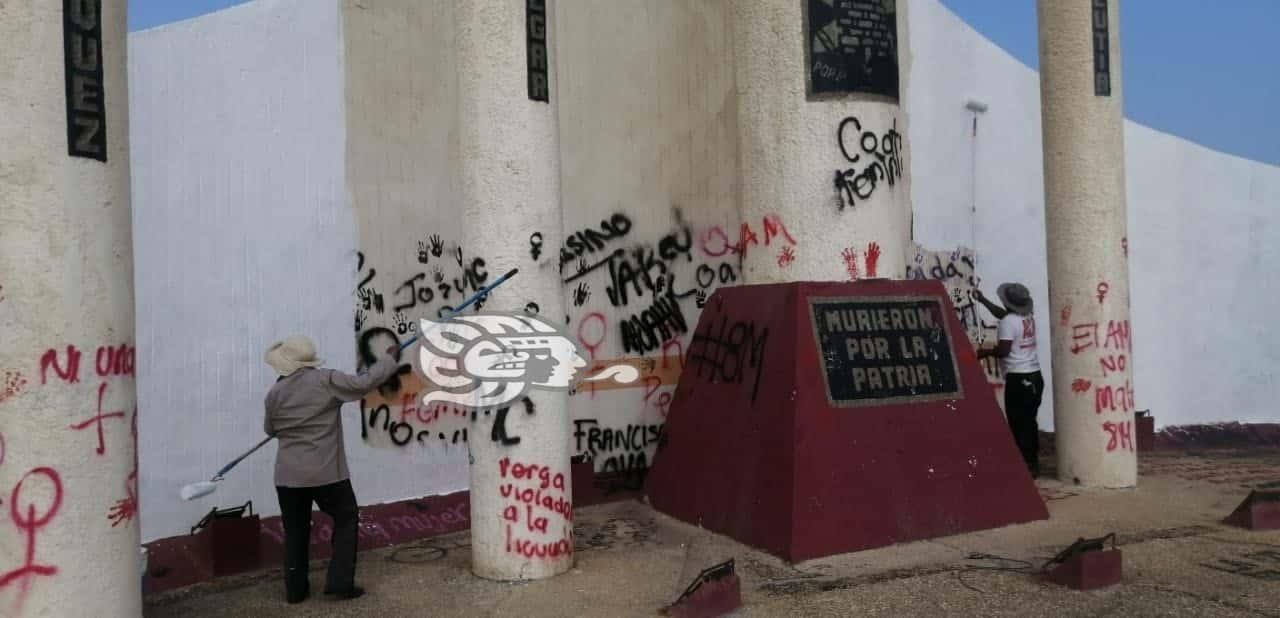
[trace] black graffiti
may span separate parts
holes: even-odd
[[[717,284],[717,278],[720,285],[736,283],[738,276],[736,267],[732,263],[724,262],[718,265],[718,268],[714,268],[710,265],[705,263],[699,265],[695,274],[695,279],[698,287],[704,290]]]
[[[630,452],[642,452],[652,444],[656,445],[662,436],[664,424],[628,424],[620,428],[600,428],[598,419],[576,419],[574,425],[575,451],[579,453],[589,453],[593,456],[617,451]]]
[[[358,341],[358,368],[362,370],[374,364],[389,346],[394,345],[398,346],[401,342],[396,333],[389,329],[381,327],[374,327],[361,334]],[[412,367],[409,363],[400,364],[395,374],[379,387],[379,391],[385,395],[400,391],[401,377],[412,372]]]
[[[430,252],[432,256],[438,258],[443,255],[444,247],[442,239],[437,235],[432,235],[429,240],[430,244]]]
[[[357,334],[362,330],[366,320],[366,315],[361,309],[357,309],[355,313],[354,320],[354,329]]]
[[[392,419],[389,405],[382,404],[370,409],[364,400],[361,400],[361,438],[368,441],[369,429],[377,429],[381,419],[381,430],[386,432],[392,443],[398,446],[406,446],[414,441],[420,444],[430,444],[433,433],[430,429],[415,430],[411,424]],[[443,432],[437,432],[433,435],[443,444],[450,444],[467,443],[469,431],[465,428],[452,431],[450,435]]]
[[[393,311],[399,312],[414,307],[420,302],[423,304],[429,304],[434,298],[434,293],[429,285],[419,285],[418,281],[425,281],[426,274],[420,272],[404,282],[401,286],[396,289],[396,294],[401,295],[402,290],[408,293],[401,296],[407,296],[406,301],[393,307]]]
[[[530,245],[531,257],[534,261],[538,260],[542,252],[543,238],[541,232],[534,232],[529,238]]]
[[[530,302],[526,304],[524,309],[525,313],[531,315],[536,315],[540,313],[540,306],[535,302]]]
[[[689,349],[687,362],[697,377],[715,383],[741,384],[750,380],[752,385],[751,396],[752,403],[756,400],[765,359],[765,347],[769,333],[767,327],[757,327],[753,322],[731,321],[728,316],[721,314],[705,322],[704,327],[694,333]],[[755,373],[750,379],[748,373]]]
[[[688,331],[687,324],[678,301],[671,293],[658,298],[647,308],[640,313],[622,321],[620,325],[623,343],[625,352],[633,352],[642,353],[655,351],[674,336],[682,335]]]
[[[93,159],[103,162],[107,161],[106,123],[107,115],[105,102],[103,56],[103,36],[101,0],[64,0],[63,12],[65,104],[67,123],[68,156]]]
[[[573,303],[575,307],[581,307],[586,303],[590,296],[590,292],[589,288],[585,282],[580,282],[573,292]]]
[[[506,420],[511,406],[508,406],[497,409],[491,431],[491,440],[505,446],[510,446],[520,444],[521,438],[517,436],[511,436],[508,432],[506,426]],[[533,415],[537,412],[535,406],[530,398],[525,397],[521,400],[527,415]]]
[[[414,325],[403,313],[397,313],[392,317],[396,328],[395,330],[398,335],[404,335],[414,331]]]
[[[632,228],[632,222],[625,214],[616,213],[607,220],[602,220],[599,225],[599,231],[592,229],[586,229],[575,232],[565,239],[565,246],[560,249],[560,267],[586,254],[603,250],[609,241],[626,236]]]
[[[896,130],[896,118],[891,129],[880,136],[871,131],[864,131],[861,124],[856,117],[851,116],[844,119],[838,127],[837,136],[841,153],[853,166],[847,169],[835,171],[834,184],[840,210],[854,206],[858,200],[869,199],[881,181],[885,181],[892,187],[902,174],[901,136]],[[846,130],[851,125],[857,135],[858,150],[851,152],[850,147],[852,139],[846,141]],[[862,155],[869,155],[865,161]]]

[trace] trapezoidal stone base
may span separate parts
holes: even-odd
[[[646,487],[652,505],[660,511],[773,554],[791,562],[1048,518],[1048,513],[1012,439],[1011,433],[941,282],[878,280],[852,283],[788,283],[721,288],[710,297],[698,323]]]

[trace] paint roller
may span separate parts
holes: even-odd
[[[276,434],[272,434],[262,440],[250,449],[221,468],[210,480],[189,484],[181,488],[180,495],[183,500],[188,501],[208,495],[216,491],[217,483],[223,480],[224,475],[240,462],[275,438]],[[461,305],[451,311],[446,319],[453,317],[485,296],[494,289],[517,274],[518,269],[512,269],[489,285],[479,290]],[[403,351],[421,336],[421,332],[400,345],[399,350]]]

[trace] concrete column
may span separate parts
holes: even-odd
[[[741,244],[743,273],[746,284],[804,280],[847,280],[874,277],[903,278],[910,244],[910,177],[908,168],[907,119],[898,101],[904,100],[909,62],[907,38],[907,2],[859,2],[845,9],[807,0],[756,0],[732,3],[739,143],[739,171],[742,229],[732,240]],[[882,39],[896,59],[896,96],[869,92],[810,92],[811,81],[862,70],[837,67],[840,58],[862,55],[844,45],[865,35],[857,31],[872,19],[897,22],[874,36]],[[892,64],[873,67],[881,80],[894,72]],[[866,17],[867,11],[884,6],[890,13]]]
[[[141,616],[136,458],[136,406],[134,376],[134,315],[126,70],[126,0],[77,0],[65,2],[11,2],[0,4],[0,545],[0,616]]]
[[[1055,421],[1059,479],[1068,483],[1113,488],[1136,486],[1137,471],[1129,307],[1121,70],[1117,0],[1038,1],[1047,246]]]
[[[554,32],[545,16],[553,14],[551,4],[531,0],[526,20],[526,0],[455,1],[459,100],[460,181],[467,253],[484,253],[488,272],[496,277],[516,266],[521,272],[493,293],[482,310],[526,311],[535,309],[548,323],[564,325],[565,311],[556,252],[545,250],[536,262],[530,254],[528,239],[533,231],[539,231],[547,248],[561,245],[558,130],[554,68]],[[532,405],[513,404],[504,420],[506,436],[500,439],[492,430],[494,415],[481,413],[470,434],[472,569],[477,576],[498,580],[540,579],[560,574],[573,566],[571,508],[568,516],[544,506],[544,500],[571,504],[570,427],[566,392],[533,391],[529,396]],[[535,505],[517,496],[532,489]]]

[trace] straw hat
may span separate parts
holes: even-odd
[[[1021,284],[1017,283],[1004,283],[998,287],[997,293],[1003,304],[1010,310],[1016,314],[1024,316],[1028,316],[1032,314],[1034,310],[1033,300],[1027,288]]]
[[[269,347],[265,356],[265,362],[282,376],[289,376],[302,367],[316,367],[322,364],[323,360],[316,357],[315,347],[311,340],[303,336],[292,336],[283,341],[276,342]]]

